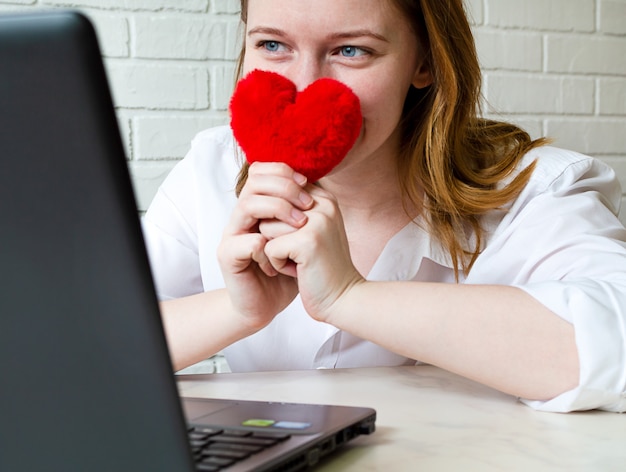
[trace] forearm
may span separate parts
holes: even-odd
[[[258,328],[247,325],[234,310],[226,290],[222,289],[173,300],[161,302],[160,306],[162,319],[174,370],[179,370],[209,357],[234,342],[255,332]]]
[[[343,298],[329,321],[338,327],[405,356],[441,367],[510,394],[530,399],[546,400],[575,387],[578,383],[579,367],[573,327],[521,290],[513,287],[442,284],[427,284],[415,282],[364,282],[354,286]]]

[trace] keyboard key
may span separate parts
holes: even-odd
[[[246,437],[251,435],[252,433],[251,431],[241,430],[225,430],[221,433],[226,436],[242,437]]]
[[[246,451],[229,450],[225,449],[211,448],[202,451],[203,456],[205,455],[209,457],[216,457],[233,459],[237,460],[241,460],[249,457],[251,453]]]
[[[223,432],[223,430],[215,428],[203,427],[193,427],[189,432],[189,434],[200,434],[208,436],[213,436],[211,435],[219,434]]]
[[[260,432],[254,432],[253,434],[252,432],[252,437],[256,438],[273,439],[279,441],[283,441],[290,438],[291,436],[290,434],[282,433]]]
[[[191,432],[187,434],[191,441],[192,440],[204,440],[212,436],[211,434],[196,432]]]
[[[216,472],[222,469],[222,467],[208,464],[196,464],[196,470],[200,472]]]
[[[255,453],[260,451],[266,448],[265,446],[251,445],[240,444],[230,443],[219,443],[215,442],[203,449],[209,451],[213,449],[228,450],[242,451],[251,453]]]
[[[233,464],[236,461],[230,458],[226,458],[214,457],[206,457],[202,458],[199,464],[201,464],[222,467],[226,467]]]
[[[189,442],[189,443],[192,448],[192,449],[201,448],[205,446],[208,442],[208,440],[201,440],[191,439]]]
[[[279,441],[275,439],[262,438],[246,437],[235,437],[218,435],[211,438],[211,443],[230,443],[251,445],[262,446],[271,446],[277,443]]]

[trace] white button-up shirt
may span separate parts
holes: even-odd
[[[580,360],[580,386],[547,402],[524,401],[535,408],[552,411],[566,411],[599,408],[615,411],[626,411],[626,231],[617,218],[621,192],[613,171],[598,160],[577,153],[549,147],[541,147],[530,152],[523,160],[522,167],[536,160],[537,166],[527,186],[508,208],[490,213],[481,221],[487,232],[485,246],[468,275],[460,283],[510,285],[520,287],[561,317],[574,325]],[[172,171],[160,189],[143,220],[144,232],[158,293],[161,299],[170,299],[225,287],[215,254],[224,228],[236,203],[234,185],[239,168],[232,135],[228,127],[219,127],[202,132],[194,139],[190,152]],[[224,352],[232,371],[248,371],[405,365],[419,361],[403,357],[308,317],[298,297],[264,329],[226,348]],[[455,283],[450,257],[418,222],[407,225],[390,240],[367,276],[369,280],[404,280]]]

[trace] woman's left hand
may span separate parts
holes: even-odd
[[[304,213],[308,216],[308,221],[303,227],[296,230],[278,222],[265,221],[260,224],[260,231],[269,241],[265,247],[265,252],[272,266],[280,273],[297,278],[300,295],[304,306],[310,316],[319,321],[331,322],[333,311],[338,309],[339,302],[350,289],[365,280],[354,267],[341,213],[336,200],[330,193],[314,185],[308,185],[306,189],[316,202],[313,207]]]

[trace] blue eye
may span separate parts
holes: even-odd
[[[281,44],[279,42],[275,41],[265,41],[264,43],[263,41],[263,46],[267,51],[272,52],[278,52],[280,49]]]
[[[342,56],[347,57],[356,57],[361,55],[365,52],[360,48],[353,46],[343,46],[345,47],[341,47],[340,52]]]

